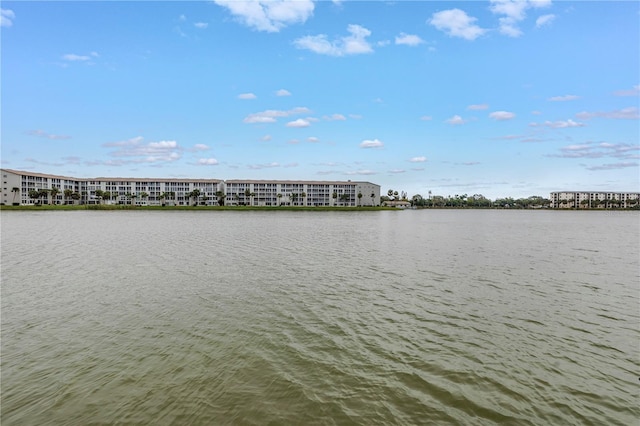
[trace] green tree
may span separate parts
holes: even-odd
[[[332,197],[334,201],[333,203],[335,207],[337,201],[338,195],[338,193],[334,191],[332,195]]]
[[[244,203],[246,206],[247,202],[247,198],[250,198],[252,193],[250,189],[248,188],[247,188],[244,193]]]
[[[101,204],[101,200],[102,200],[104,196],[104,192],[100,189],[96,189],[98,190],[95,190],[95,197],[97,198],[98,202],[98,204]]]
[[[28,197],[35,201],[35,204],[39,204],[40,193],[38,190],[32,189],[28,191]]]
[[[168,194],[167,194],[166,190],[165,192],[161,193],[159,197],[160,202],[162,207],[165,207],[166,203],[166,199]]]
[[[65,189],[63,193],[64,197],[64,204],[68,204],[68,200],[72,197],[73,191],[70,189]]]
[[[143,199],[144,203],[145,205],[146,203],[146,201],[149,196],[150,195],[146,192],[144,191],[140,193],[140,197]]]
[[[224,206],[226,196],[223,191],[216,191],[217,202],[219,206]]]
[[[190,192],[189,197],[189,198],[193,198],[195,199],[195,203],[194,205],[198,206],[198,200],[201,194],[201,191],[197,188]]]
[[[281,200],[282,196],[284,196],[280,193],[278,193],[277,196],[278,202],[278,206],[281,206],[282,205]]]
[[[302,199],[302,204],[304,207],[305,203],[305,199],[307,195],[305,192],[301,192],[300,196]]]
[[[357,195],[358,201],[358,205],[361,206],[361,200],[363,196],[364,195],[360,192],[359,191]]]
[[[297,201],[298,197],[298,194],[296,193],[291,193],[290,198],[292,200],[292,204],[295,205]]]
[[[51,204],[56,204],[56,200],[55,200],[57,196],[60,192],[60,189],[57,187],[51,187],[53,188],[49,191],[51,195]]]

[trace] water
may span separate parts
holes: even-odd
[[[353,424],[518,424],[638,424],[639,411],[639,215],[629,212],[480,211],[436,211],[318,212],[132,211],[1,212],[2,294],[1,424],[87,424]]]

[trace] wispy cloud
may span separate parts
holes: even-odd
[[[62,58],[63,60],[71,62],[83,62],[90,61],[100,56],[97,52],[91,52],[91,53],[87,55],[67,54],[63,55]]]
[[[639,163],[635,162],[620,162],[618,163],[614,163],[598,165],[594,166],[586,167],[587,170],[597,171],[606,170],[614,170],[632,167],[639,167]]]
[[[421,116],[420,119],[422,121],[430,121],[432,120],[432,116],[431,116],[423,115],[425,116]]]
[[[515,113],[504,111],[496,111],[489,114],[489,117],[495,120],[500,121],[504,121],[513,119],[515,117]]]
[[[560,102],[576,100],[580,98],[580,96],[574,95],[565,95],[561,96],[556,96],[548,98],[548,101],[556,102]]]
[[[10,27],[13,25],[13,21],[15,18],[15,13],[10,9],[0,9],[0,26],[3,27]]]
[[[474,105],[469,105],[467,108],[467,110],[486,110],[490,107],[489,106],[488,104],[472,104]]]
[[[343,56],[370,53],[374,51],[366,38],[372,34],[368,29],[359,25],[351,24],[346,30],[351,34],[329,42],[327,35],[323,34],[312,36],[307,36],[297,39],[292,43],[299,49],[309,50],[315,53],[320,54],[339,57]]]
[[[392,174],[401,174],[406,172],[406,170],[402,169],[394,169],[387,171]]]
[[[466,123],[467,121],[460,116],[458,115],[454,115],[454,116],[446,120],[445,122],[451,125],[461,125]]]
[[[278,118],[288,117],[293,115],[306,114],[312,111],[305,107],[297,107],[290,110],[268,110],[256,113],[253,113],[244,118],[243,123],[271,123],[276,122]]]
[[[376,149],[378,149],[384,147],[384,143],[381,141],[377,139],[372,139],[374,140],[363,140],[359,145],[360,148],[371,149],[371,148]]]
[[[572,158],[598,158],[609,157],[623,159],[639,159],[638,153],[640,150],[640,145],[635,145],[623,143],[593,142],[587,142],[587,143],[567,145],[559,149],[560,153],[556,154],[548,155],[549,157]]]
[[[634,85],[632,89],[614,91],[616,92],[612,93],[616,96],[640,96],[640,85]]]
[[[373,175],[377,174],[376,172],[368,169],[362,169],[364,170],[350,171],[343,173],[346,175]]]
[[[485,33],[487,30],[480,27],[475,24],[476,18],[469,16],[463,11],[459,9],[452,9],[434,13],[428,23],[435,27],[437,29],[444,32],[450,36],[455,37],[459,37],[468,40],[474,40]]]
[[[398,45],[417,46],[425,42],[419,37],[420,36],[402,33],[401,34],[395,37],[395,44]]]
[[[257,98],[257,96],[253,93],[244,93],[237,95],[238,99],[247,100],[252,100]]]
[[[594,118],[619,119],[640,119],[639,111],[637,107],[629,107],[624,109],[605,112],[581,112],[576,114],[576,118],[586,120]]]
[[[248,1],[226,0],[213,0],[218,5],[227,8],[241,23],[258,31],[277,32],[288,25],[300,23],[304,23],[307,19],[313,15],[314,7],[314,2],[311,0],[298,0],[294,1],[278,0],[262,0]]]
[[[71,139],[71,136],[65,135],[61,135],[51,134],[46,132],[42,130],[31,130],[27,132],[28,135],[35,136],[52,140],[64,140]]]
[[[271,163],[255,164],[254,164],[246,166],[250,169],[255,170],[259,170],[267,168],[276,168],[281,167],[281,164],[277,162],[269,162]]]
[[[419,156],[415,157],[411,157],[413,158],[409,159],[409,162],[416,163],[426,162],[427,161],[427,157],[423,156]]]
[[[213,158],[202,158],[197,161],[197,165],[206,166],[218,165],[219,163],[217,159]]]
[[[323,119],[329,121],[345,121],[346,119],[346,117],[344,115],[336,113],[329,116],[323,116]]]
[[[529,126],[534,127],[538,127],[543,126],[553,128],[569,128],[582,127],[586,126],[586,124],[569,119],[565,121],[559,120],[561,121],[546,121],[542,123],[536,123],[534,122],[529,124]]]
[[[194,26],[199,29],[206,29],[208,27],[208,23],[202,22],[196,22],[198,23],[194,23]]]
[[[555,20],[556,16],[553,14],[547,14],[541,16],[536,19],[536,27],[539,28],[551,25],[551,23]]]
[[[285,89],[281,89],[275,92],[276,96],[280,97],[291,96],[291,92]]]
[[[166,141],[150,142],[146,144],[143,143],[143,137],[139,136],[127,140],[105,143],[101,146],[109,148],[116,148],[108,154],[118,158],[133,158],[130,160],[122,160],[131,163],[153,163],[172,162],[180,159],[182,149],[176,141]]]
[[[210,149],[209,146],[208,146],[204,144],[195,144],[192,149],[195,151],[205,151]]]

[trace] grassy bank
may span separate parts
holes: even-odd
[[[390,207],[314,207],[292,206],[270,207],[246,206],[143,206],[121,205],[43,205],[35,206],[31,205],[15,206],[1,205],[0,210],[15,211],[53,211],[86,210],[107,210],[112,211],[127,210],[146,211],[150,210],[163,211],[169,210],[184,211],[290,211],[368,211],[391,210],[402,210]]]

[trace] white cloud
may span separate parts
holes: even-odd
[[[267,135],[262,136],[260,140],[266,142],[270,141],[271,139],[272,141],[272,136],[267,134]]]
[[[427,158],[424,156],[418,156],[410,159],[409,161],[414,163],[425,162],[427,161]]]
[[[318,143],[320,141],[319,138],[315,137],[308,137],[307,140],[308,142],[313,143]]]
[[[204,151],[209,150],[209,147],[207,145],[203,144],[195,144],[193,148],[193,150],[198,151]]]
[[[487,104],[472,104],[474,105],[469,105],[467,108],[467,110],[485,110],[489,108],[489,105]]]
[[[246,100],[250,100],[258,98],[257,97],[255,94],[251,93],[244,93],[238,95],[238,99]]]
[[[490,10],[495,14],[504,16],[499,18],[499,31],[503,34],[512,37],[519,37],[522,33],[517,24],[526,17],[526,10],[530,8],[540,8],[550,6],[551,0],[490,0]],[[543,21],[550,21],[551,18],[544,18]]]
[[[365,169],[363,170],[362,170],[346,172],[345,175],[374,175],[377,173],[374,171],[366,169]]]
[[[3,27],[10,27],[13,25],[13,21],[15,18],[15,14],[12,10],[8,9],[0,9],[0,26]]]
[[[66,135],[62,135],[50,134],[41,130],[33,130],[27,132],[28,135],[40,137],[52,140],[62,140],[71,139],[71,137]]]
[[[565,95],[561,96],[556,96],[548,98],[548,101],[556,102],[560,102],[576,100],[580,98],[579,96],[575,95]]]
[[[616,119],[639,119],[640,117],[639,111],[637,107],[628,107],[623,109],[606,112],[581,112],[576,114],[576,118],[583,119],[599,118]]]
[[[381,148],[385,145],[384,144],[383,142],[377,139],[373,139],[375,140],[364,140],[359,144],[360,148]]]
[[[197,164],[200,165],[218,165],[219,163],[217,159],[213,158],[202,158],[198,160]]]
[[[287,111],[281,110],[268,110],[261,112],[251,114],[244,118],[243,123],[271,123],[276,122],[276,118],[287,117],[293,115],[304,114],[312,112],[308,108],[304,107],[297,107]]]
[[[310,121],[306,119],[297,119],[295,120],[287,123],[285,127],[301,128],[308,127],[311,125]]]
[[[489,117],[495,120],[499,121],[503,121],[513,119],[515,116],[515,114],[511,112],[503,111],[496,111],[489,114]]]
[[[393,169],[388,171],[390,172],[388,173],[397,174],[403,173],[407,172],[403,169]]]
[[[615,91],[614,94],[616,96],[639,96],[640,94],[640,85],[636,85],[631,89]]]
[[[416,46],[420,44],[425,43],[424,42],[419,36],[402,33],[400,35],[395,37],[395,44],[399,45]]]
[[[549,25],[555,20],[556,16],[553,14],[546,14],[548,15],[543,15],[537,18],[536,21],[536,27],[539,28]]]
[[[346,119],[346,117],[344,115],[340,114],[333,114],[330,116],[324,116],[323,118],[328,121],[345,121]]]
[[[427,115],[420,117],[420,120],[425,121],[430,121],[432,120],[432,116],[425,116]]]
[[[93,59],[91,58],[99,57],[98,53],[94,52],[92,52],[88,55],[66,54],[62,56],[62,59],[73,62],[80,62],[89,61]]]
[[[463,124],[467,122],[467,120],[462,119],[462,117],[458,115],[455,115],[447,120],[446,121],[447,123],[453,125],[459,125]]]
[[[587,167],[588,170],[596,171],[601,170],[613,170],[631,167],[637,167],[640,165],[636,162],[621,162],[619,163],[604,164],[597,166],[595,166]]]
[[[184,14],[181,14],[178,18],[178,19],[180,22],[184,22],[188,19],[187,18]]]
[[[444,32],[453,37],[459,37],[468,40],[474,40],[478,37],[484,34],[486,30],[474,24],[477,19],[469,16],[463,11],[459,9],[452,9],[434,13],[428,23],[432,25],[439,30]]]
[[[287,90],[283,89],[279,89],[281,90],[276,91],[276,96],[282,97],[285,96],[291,96],[291,93]]]
[[[582,127],[586,126],[585,124],[580,122],[576,122],[570,119],[565,121],[546,121],[543,123],[530,123],[530,126],[533,127],[544,126],[552,128],[567,128]]]
[[[202,29],[206,29],[208,27],[208,23],[202,22],[193,23],[196,28]]]
[[[323,34],[315,36],[306,36],[293,41],[296,48],[309,50],[315,53],[333,56],[342,56],[369,53],[374,51],[366,39],[372,33],[367,29],[358,25],[350,24],[347,29],[350,34],[332,42],[328,40],[327,36]]]
[[[281,167],[281,165],[277,162],[270,162],[272,163],[257,164],[246,166],[250,169],[254,170],[258,170],[268,168],[274,168]]]
[[[138,136],[124,141],[110,142],[103,144],[104,147],[117,148],[109,154],[115,157],[134,157],[134,159],[126,161],[128,163],[147,163],[170,162],[175,161],[181,158],[181,153],[182,149],[176,141],[167,141],[151,142],[145,145],[141,136]]]
[[[276,32],[290,24],[303,23],[313,14],[314,8],[314,4],[312,0],[260,0],[248,1],[226,0],[214,0],[214,2],[220,6],[225,7],[245,25],[259,31]]]

